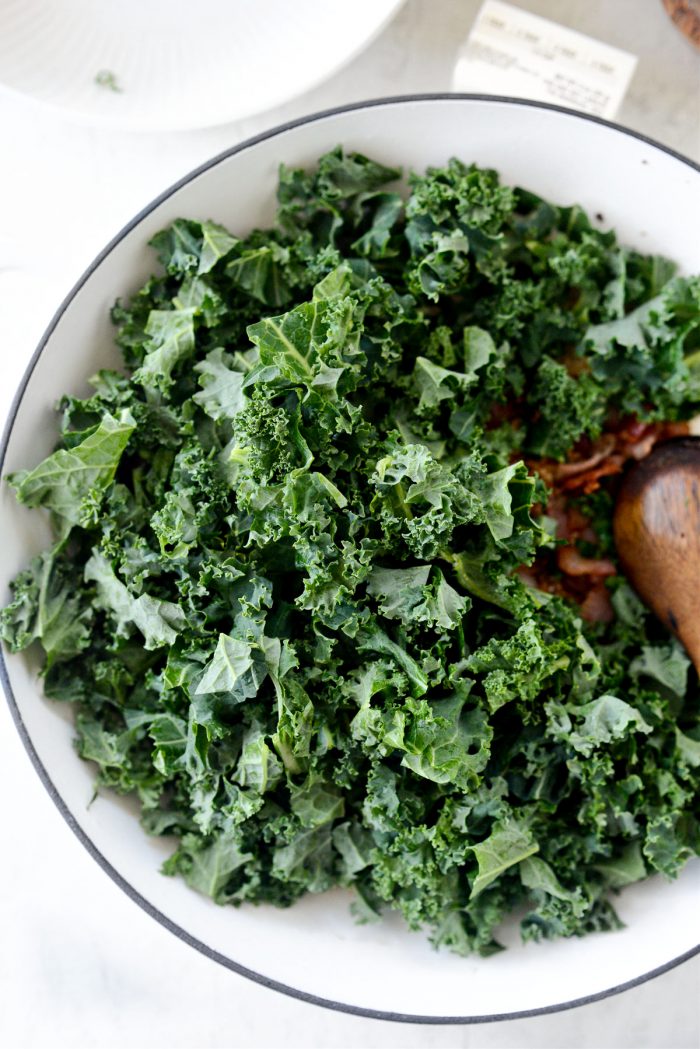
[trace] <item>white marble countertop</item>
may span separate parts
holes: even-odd
[[[63,823],[27,759],[4,704],[0,702],[0,795],[5,799],[0,872],[0,1046],[13,1047],[248,1047],[559,1047],[689,1049],[700,1044],[700,957],[625,994],[566,1013],[473,1027],[414,1027],[345,1016],[283,997],[220,968],[165,931],[123,895],[100,870]],[[276,111],[234,126],[190,133],[143,136],[79,127],[18,98],[0,94],[0,127],[4,144],[0,175],[0,417],[4,417],[24,367],[54,308],[92,258],[126,221],[163,188],[201,162],[243,138],[294,117],[345,102],[397,93],[448,90],[457,49],[467,34],[480,4],[477,0],[409,0],[396,19],[366,51],[324,85]],[[700,160],[700,57],[670,24],[659,0],[523,0],[518,5],[637,54],[640,62],[618,120],[690,156]]]

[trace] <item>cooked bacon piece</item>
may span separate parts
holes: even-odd
[[[516,568],[516,573],[524,585],[525,585],[532,589],[540,589],[538,582],[537,575],[533,567],[523,565]]]
[[[602,583],[598,583],[590,589],[580,606],[582,618],[590,622],[597,622],[604,623],[611,622],[614,617],[614,613],[610,599],[609,593]]]
[[[567,516],[568,528],[571,534],[576,535],[581,534],[585,529],[589,527],[589,521],[578,507],[572,506],[567,509]]]
[[[555,483],[559,481],[593,469],[613,452],[616,442],[615,437],[611,434],[607,434],[600,440],[600,445],[592,455],[584,460],[554,464],[549,470]]]
[[[640,439],[649,428],[650,424],[634,418],[625,421],[624,425],[618,427],[615,432],[617,438],[626,441],[634,441]]]
[[[694,429],[698,422],[700,417],[695,417],[694,419],[686,421],[671,422],[667,422],[659,424],[661,426],[659,439],[667,440],[676,437],[685,436],[698,430]]]
[[[558,568],[567,575],[576,576],[585,576],[601,578],[616,574],[617,570],[613,562],[603,558],[590,558],[582,556],[573,545],[558,547],[556,553]]]
[[[516,573],[524,584],[531,588],[565,598],[571,599],[573,595],[565,587],[562,580],[553,576],[542,561],[537,561],[531,566],[522,566],[516,569]],[[580,604],[578,597],[573,598]]]
[[[658,440],[658,434],[653,430],[635,442],[626,444],[624,449],[627,455],[636,460],[640,460],[646,457],[651,451]]]
[[[594,468],[585,472],[569,478],[561,484],[561,489],[565,492],[581,494],[590,494],[599,488],[601,479],[621,472],[625,461],[620,455],[613,455],[601,462]]]
[[[566,493],[589,494],[599,489],[602,478],[621,473],[627,461],[631,459],[639,460],[645,458],[659,441],[687,434],[689,430],[688,422],[672,423],[646,423],[634,419],[612,424],[614,428],[592,443],[586,440],[581,441],[577,452],[581,457],[560,464],[549,460],[532,460],[527,464],[539,474],[549,487]]]
[[[556,523],[556,538],[569,539],[569,530],[568,515],[566,505],[566,501],[563,495],[555,492],[551,496],[547,504],[546,511],[548,516],[554,519]]]

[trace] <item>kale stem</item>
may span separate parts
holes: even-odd
[[[410,506],[406,502],[404,489],[400,482],[393,486],[393,490],[398,500],[399,507],[407,519],[413,519],[414,516]]]

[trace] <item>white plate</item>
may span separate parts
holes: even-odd
[[[393,16],[404,0],[227,0],[0,0],[0,84],[92,122],[137,130],[173,130],[212,126],[241,119],[281,104],[320,83],[367,45]]]
[[[88,808],[94,771],[75,756],[67,707],[43,700],[32,663],[19,655],[6,660],[5,685],[20,731],[43,780],[74,830],[103,867],[133,898],[185,940],[222,963],[281,990],[337,1008],[378,1015],[454,1022],[548,1010],[612,993],[675,964],[696,950],[700,935],[700,863],[690,864],[675,883],[656,878],[623,891],[617,904],[627,929],[580,939],[522,946],[513,925],[505,933],[511,949],[488,959],[465,959],[432,950],[422,935],[409,932],[396,917],[373,926],[354,925],[344,891],[304,900],[285,912],[266,907],[221,908],[157,871],[167,846],[144,835],[129,804],[107,794]],[[62,391],[84,392],[86,375],[118,361],[107,312],[115,297],[137,289],[155,265],[146,241],[176,216],[217,219],[239,233],[273,219],[277,164],[310,165],[324,151],[340,142],[384,162],[422,169],[454,155],[498,168],[506,181],[520,183],[560,203],[578,202],[618,230],[623,241],[649,251],[667,252],[686,270],[700,270],[700,240],[692,222],[700,195],[700,169],[634,134],[573,113],[524,102],[449,96],[379,102],[312,117],[229,151],[172,188],[134,220],[99,257],[58,312],[27,373],[6,434],[2,472],[36,463],[55,441],[54,401]],[[22,510],[4,484],[0,496],[2,601],[6,582],[46,540],[37,514]]]

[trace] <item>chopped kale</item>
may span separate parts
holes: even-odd
[[[517,571],[554,545],[541,510],[548,495],[521,455],[564,461],[579,443],[597,439],[610,416],[675,421],[696,414],[700,400],[700,278],[674,277],[671,263],[623,248],[576,207],[559,207],[500,183],[497,173],[455,161],[411,178],[407,200],[392,185],[400,172],[337,148],[312,171],[281,170],[277,228],[238,237],[212,222],[178,220],[152,240],[162,271],[112,313],[127,372],[99,372],[88,399],[63,398],[60,447],[41,464],[9,478],[21,502],[50,511],[57,542],[17,577],[0,629],[11,651],[43,645],[45,694],[75,705],[79,754],[97,765],[99,785],[139,796],[146,831],[180,838],[165,870],[221,903],[270,902],[282,906],[335,885],[355,886],[362,919],[392,906],[439,944],[461,953],[497,951],[499,922],[518,907],[525,938],[578,935],[619,926],[608,893],[658,870],[672,877],[699,847],[700,719],[697,682],[686,657],[617,577],[609,584],[615,613],[611,623],[585,623],[575,602],[525,585]],[[612,500],[602,491],[581,498],[608,557]]]

